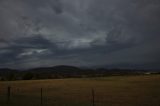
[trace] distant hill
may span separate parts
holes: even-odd
[[[6,68],[1,68],[0,71],[0,75],[5,75],[11,73],[15,73],[20,71],[12,69]]]
[[[49,67],[45,67],[30,69],[26,71],[33,72],[44,72],[48,73],[49,72],[50,73],[51,72],[55,73],[53,72],[64,73],[70,73],[79,71],[83,71],[79,68],[74,66],[58,65],[60,66]]]
[[[45,67],[30,69],[24,72],[28,72],[38,75],[36,76],[41,76],[41,78],[43,78],[47,76],[47,77],[52,78],[64,78],[75,77],[79,77],[86,74],[85,73],[86,70],[82,69],[78,67],[73,66],[59,65],[60,66],[49,67]]]
[[[19,80],[23,79],[27,80],[32,79],[47,79],[62,78],[81,77],[98,77],[118,75],[131,75],[148,74],[156,74],[154,73],[158,74],[159,72],[160,71],[156,71],[156,72],[152,70],[152,71],[147,70],[143,70],[119,69],[112,69],[100,68],[94,69],[90,68],[81,68],[73,66],[61,65],[57,66],[51,67],[42,67],[36,68],[25,70],[18,70],[10,69],[6,68],[0,69],[0,80]]]
[[[6,68],[1,68],[0,71],[0,80],[14,80],[15,78],[15,74],[19,73],[19,71],[17,70]]]

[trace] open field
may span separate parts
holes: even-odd
[[[0,82],[0,106],[41,106],[41,94],[40,92],[42,87],[43,89],[43,106],[92,106],[92,91],[91,93],[92,88],[94,89],[95,93],[95,106],[160,106],[160,75],[147,75],[145,76],[117,76],[101,78],[95,78],[73,79],[64,79],[44,80],[40,80],[20,81]],[[6,103],[7,99],[7,87],[11,85],[11,97],[9,103]]]

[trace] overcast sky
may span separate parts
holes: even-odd
[[[0,68],[8,67],[11,68],[25,68],[42,67],[60,65],[68,65],[92,67],[103,67],[126,68],[143,68],[147,69],[154,68],[160,69],[160,0],[0,0]]]

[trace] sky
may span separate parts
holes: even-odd
[[[23,68],[46,67],[60,65],[70,65],[84,67],[101,67],[124,68],[149,69],[160,69],[160,0],[0,0],[0,68]]]

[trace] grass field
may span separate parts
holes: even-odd
[[[43,88],[43,106],[92,106],[92,91],[91,93],[92,88],[94,89],[95,93],[95,106],[160,106],[160,75],[147,75],[145,76],[117,76],[101,78],[95,78],[73,79],[66,79],[44,80],[40,80],[20,81],[0,82],[0,106],[41,106],[41,104],[40,89]],[[11,86],[11,95],[10,102],[6,104],[7,96],[7,86]]]

